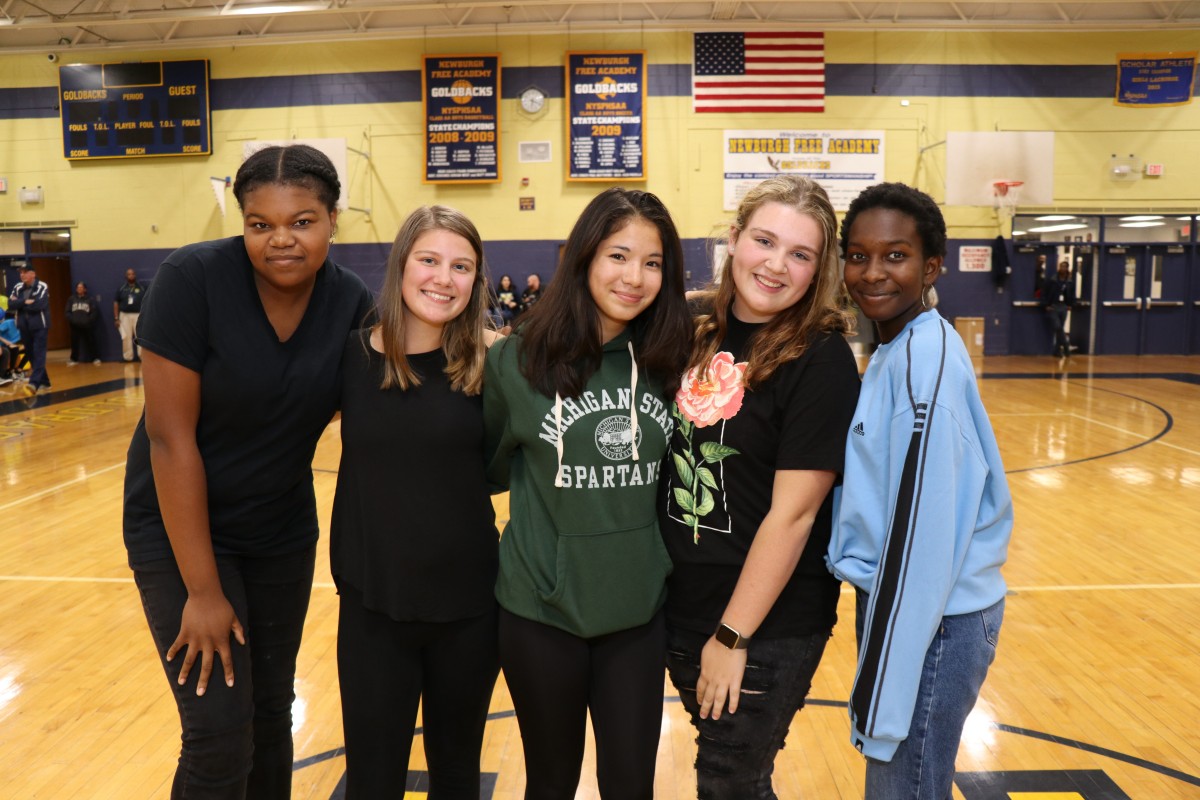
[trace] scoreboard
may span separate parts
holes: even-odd
[[[64,157],[70,160],[183,155],[210,155],[212,151],[207,60],[66,65],[59,68],[59,98],[63,136]]]

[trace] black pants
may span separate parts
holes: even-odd
[[[1046,308],[1050,319],[1053,336],[1054,355],[1069,355],[1070,351],[1069,339],[1065,327],[1067,316],[1071,308],[1064,305],[1053,305]]]
[[[165,652],[178,635],[183,607],[188,595],[173,558],[134,567],[134,574],[148,622],[181,717],[182,749],[171,793],[172,800],[286,800],[291,794],[293,751],[291,730],[296,660],[311,592],[316,546],[294,554],[258,558],[217,556],[221,587],[245,630],[245,647],[230,636],[235,679],[233,688],[224,683],[220,658],[216,658],[206,694],[197,698],[196,689],[201,663],[197,660],[184,686],[176,681],[184,659],[182,653],[166,663]]]
[[[598,785],[603,800],[652,800],[654,772],[663,711],[664,667],[666,638],[662,611],[644,626],[587,639],[500,610],[500,658],[517,717],[523,744],[527,782],[525,800],[572,800],[575,796],[584,755],[587,714],[590,710],[595,737]]]
[[[96,342],[96,331],[94,325],[87,325],[79,326],[72,324],[70,327],[71,341],[70,360],[79,363],[91,361],[99,358]]]
[[[477,800],[480,796],[480,754],[490,699],[498,674],[496,610],[472,619],[449,622],[401,622],[364,607],[361,593],[343,582],[339,584],[340,604],[337,653],[346,751],[346,800],[402,797],[406,790],[408,767],[418,707],[422,703],[423,734],[431,800]]]
[[[723,713],[719,720],[700,718],[696,688],[700,674],[700,654],[711,635],[671,627],[668,632],[667,670],[697,731],[697,797],[701,800],[778,800],[771,783],[775,757],[784,746],[787,732],[797,711],[802,708],[831,632],[772,639],[757,637],[750,643],[737,713]]]
[[[22,337],[21,341],[24,346],[32,367],[32,371],[29,377],[29,384],[34,387],[47,388],[51,386],[46,367],[47,345],[48,331],[44,328],[37,330],[21,328]]]

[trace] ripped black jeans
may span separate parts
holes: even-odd
[[[795,713],[801,709],[831,632],[824,632],[800,637],[754,640],[749,645],[748,660],[736,714],[723,713],[719,720],[699,718],[695,688],[699,675],[700,652],[710,636],[669,626],[667,660],[669,675],[698,733],[698,752],[696,762],[698,800],[777,800],[771,781],[776,753],[784,746],[787,732]]]

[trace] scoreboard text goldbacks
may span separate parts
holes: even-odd
[[[104,64],[75,64],[60,67],[60,100],[64,156],[69,159],[111,158],[211,154],[208,60],[187,61]]]

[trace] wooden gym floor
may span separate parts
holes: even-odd
[[[958,760],[957,800],[1165,800],[1200,797],[1200,367],[1200,357],[1073,357],[1063,368],[1052,358],[1005,357],[978,361],[983,396],[998,434],[1016,505],[1016,526],[1006,573],[1011,590],[997,659],[966,732]],[[13,385],[0,389],[0,796],[7,798],[166,798],[178,748],[177,718],[156,660],[121,545],[120,522],[124,453],[143,404],[138,365],[66,366],[64,353],[53,353],[50,368],[55,390],[31,400]],[[816,678],[808,706],[797,718],[777,762],[776,787],[782,799],[861,797],[862,764],[849,743],[845,705],[854,666],[853,604],[844,592],[839,625]],[[344,766],[334,651],[337,601],[322,551],[297,678],[295,798],[337,799]],[[488,798],[512,800],[522,797],[524,779],[518,730],[502,679],[495,691],[482,760]],[[666,687],[656,797],[694,798],[692,729]],[[313,465],[325,531],[339,459],[338,425],[334,422],[322,440]],[[418,737],[408,798],[424,798]],[[598,797],[589,762],[577,797]]]

